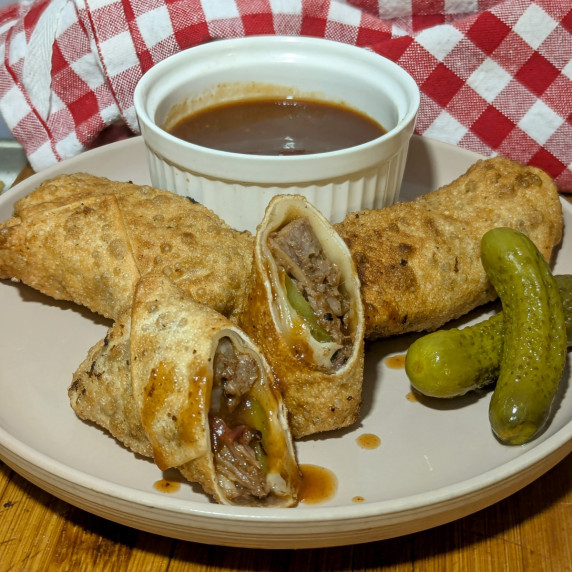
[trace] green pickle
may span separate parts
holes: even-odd
[[[502,303],[504,316],[504,343],[500,370],[489,408],[489,418],[493,431],[502,442],[513,445],[520,445],[533,439],[543,428],[548,418],[562,375],[566,358],[567,340],[563,306],[556,282],[545,259],[532,242],[522,233],[506,228],[499,228],[486,232],[481,242],[481,257],[484,268]]]
[[[412,344],[407,353],[405,367],[412,386],[422,393],[436,397],[452,397],[483,386],[496,380],[489,408],[489,418],[492,430],[502,443],[520,445],[536,437],[546,424],[564,369],[567,345],[572,345],[572,275],[553,276],[547,263],[535,246],[523,233],[506,228],[497,228],[486,233],[482,240],[481,251],[483,265],[501,300],[503,311],[483,322],[463,329],[440,330],[422,337]]]
[[[432,397],[449,398],[463,395],[467,392],[481,388],[495,381],[499,373],[503,349],[504,325],[504,316],[502,311],[489,318],[471,326],[436,331],[421,337],[411,344],[406,355],[405,370],[413,387],[422,394]],[[563,304],[568,346],[572,346],[572,275],[558,275],[554,276]]]
[[[439,330],[421,337],[412,344],[406,353],[405,370],[413,387],[422,394],[432,397],[445,398],[456,397],[485,386],[495,380],[498,376],[502,354],[504,322],[502,312],[489,319],[472,326],[460,329]]]
[[[572,346],[572,275],[556,275],[555,279],[558,286],[563,306],[566,329],[567,341],[568,346]]]

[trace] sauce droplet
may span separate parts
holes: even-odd
[[[354,498],[353,496],[352,502],[357,503],[363,503],[365,500],[365,498],[361,496],[355,496]]]
[[[405,366],[405,362],[406,354],[398,354],[400,355],[389,356],[386,360],[386,364],[389,368],[394,369],[403,369]]]
[[[359,436],[356,440],[357,444],[364,449],[374,449],[380,446],[381,441],[379,437],[373,434],[366,433]]]
[[[157,490],[164,493],[173,493],[177,492],[180,488],[180,482],[175,480],[166,479],[164,478],[154,483],[153,487]]]
[[[406,399],[411,402],[415,402],[419,401],[419,399],[417,395],[413,392],[410,392],[406,394]]]
[[[299,501],[308,504],[316,504],[327,501],[333,497],[337,489],[337,479],[333,472],[323,467],[313,465],[303,464],[300,467],[302,478],[299,494]]]

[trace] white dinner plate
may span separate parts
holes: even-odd
[[[364,385],[364,403],[360,420],[351,429],[297,442],[299,463],[317,465],[331,471],[338,482],[334,496],[319,504],[303,504],[290,509],[224,507],[213,503],[198,489],[186,483],[169,495],[153,486],[164,477],[153,463],[134,455],[101,430],[77,419],[68,402],[67,391],[72,375],[92,345],[104,336],[109,323],[74,305],[56,302],[22,285],[5,281],[0,283],[0,457],[19,474],[50,493],[74,505],[118,523],[170,537],[220,545],[267,548],[304,548],[334,546],[378,540],[419,531],[457,519],[499,501],[533,481],[572,451],[572,398],[570,364],[566,366],[558,403],[548,429],[532,443],[517,447],[503,446],[492,435],[488,420],[489,391],[450,401],[411,401],[410,385],[403,369],[390,367],[392,357],[403,355],[414,336],[406,336],[373,343],[367,351]],[[27,179],[0,198],[0,221],[11,216],[13,201],[34,189],[40,181],[61,173],[80,171],[141,184],[149,182],[142,139],[134,138],[88,152]],[[402,194],[403,200],[430,191],[460,175],[480,156],[439,142],[416,137],[412,141]],[[566,230],[556,261],[555,273],[572,273],[572,207],[563,200]],[[359,436],[373,434],[381,441],[373,450],[360,446]],[[464,322],[481,319],[490,307],[472,313]]]

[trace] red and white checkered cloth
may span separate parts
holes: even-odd
[[[572,193],[572,5],[569,0],[126,0],[22,0],[0,12],[0,110],[15,138],[23,145],[33,168],[37,171],[105,142],[139,132],[132,99],[135,85],[148,68],[175,52],[214,39],[259,34],[311,35],[367,47],[397,62],[413,76],[423,93],[416,133],[489,155],[499,154],[542,167],[553,176],[562,191]]]

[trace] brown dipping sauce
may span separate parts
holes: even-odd
[[[309,99],[252,99],[229,102],[201,110],[182,119],[168,129],[169,133],[190,143],[222,151],[255,155],[300,155],[330,152],[362,144],[377,138],[386,133],[385,129],[366,115],[341,105]]]

